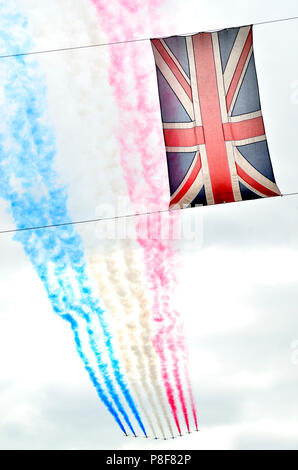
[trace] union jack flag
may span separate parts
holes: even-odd
[[[252,26],[232,28],[210,33],[203,33],[187,36],[175,36],[163,39],[151,39],[155,59],[165,144],[166,148],[171,196],[170,206],[177,205],[181,207],[213,204],[280,195],[273,172],[265,132],[261,109],[253,49]]]

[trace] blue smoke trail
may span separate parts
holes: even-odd
[[[0,82],[4,83],[4,103],[2,115],[6,116],[5,122],[0,123],[0,145],[2,156],[2,169],[0,177],[0,195],[10,203],[11,212],[18,228],[71,221],[67,213],[65,190],[55,185],[56,175],[52,167],[55,150],[54,140],[51,130],[44,125],[45,93],[42,77],[38,77],[38,70],[36,64],[31,57],[16,57],[0,62]],[[98,299],[94,299],[88,281],[81,240],[71,226],[52,230],[52,236],[48,237],[44,231],[39,230],[34,233],[20,232],[16,237],[23,245],[45,286],[55,312],[65,317],[65,308],[71,308],[80,314],[87,322],[91,345],[104,379],[114,400],[132,431],[132,427],[117,394],[112,387],[112,383],[107,374],[107,367],[101,362],[101,354],[98,349],[90,323],[90,314],[95,311],[103,330],[109,356],[115,371],[115,377],[129,405],[144,433],[145,431],[137,409],[122,376],[119,365],[119,361],[115,358],[110,335]],[[6,22],[6,32],[0,37],[1,49],[10,45],[15,51],[22,48],[28,49],[29,41],[25,31],[26,22],[20,14],[9,15],[0,3],[1,20]],[[67,290],[63,281],[63,271],[66,265],[61,265],[61,257],[64,251],[68,254],[70,265],[74,271],[80,286],[82,306],[75,305]],[[41,252],[46,249],[51,255],[49,259],[57,265],[55,271],[60,289],[64,289],[62,299],[64,307],[61,307],[61,294],[57,288],[53,289],[50,283],[46,267],[40,262]],[[78,341],[78,333],[74,327],[75,323],[70,323],[75,336],[76,346],[92,381],[95,375],[82,351],[81,345]],[[97,391],[120,426],[120,419],[101,388],[97,386]],[[14,27],[18,21],[18,39],[20,43],[15,44],[15,39],[8,27],[13,20]],[[85,311],[86,306],[89,313]]]
[[[97,391],[98,395],[102,400],[114,417],[116,421],[124,433],[126,435],[126,431],[121,422],[118,416],[114,411],[113,407],[111,407],[111,403],[106,398],[102,388],[98,381],[94,372],[82,350],[81,342],[78,330],[78,326],[77,322],[73,319],[71,315],[66,314],[63,318],[70,323],[71,327],[73,331],[76,345],[77,351],[84,364],[85,368],[89,374],[91,380],[94,386]]]
[[[72,286],[66,273],[68,268],[70,267],[67,255],[60,245],[60,241],[59,232],[67,230],[73,230],[73,227],[59,227],[45,230],[44,229],[35,231],[38,237],[38,240],[42,242],[42,253],[47,253],[48,259],[40,260],[38,267],[40,274],[47,287],[50,285],[50,277],[45,265],[51,261],[54,265],[55,278],[57,281],[58,289],[52,286],[49,294],[55,311],[65,319],[65,315],[63,313],[65,310],[73,312],[86,321],[91,348],[96,358],[99,369],[101,372],[105,383],[114,402],[130,429],[134,433],[133,428],[109,376],[107,364],[103,361],[102,354],[97,345],[91,325],[91,320],[84,308],[88,307],[82,304],[82,300],[77,298],[74,293]],[[25,231],[17,234],[15,238],[22,242],[24,246],[28,246],[28,237],[32,237],[32,232]],[[34,262],[41,253],[40,246],[36,249],[31,239],[31,248],[28,252],[30,259]],[[64,296],[59,302],[59,294]],[[82,288],[79,284],[77,288]],[[74,323],[71,324],[73,330]],[[71,318],[68,314],[67,319]]]
[[[92,296],[92,289],[89,284],[89,280],[86,272],[86,268],[84,260],[80,253],[82,249],[80,240],[77,234],[73,231],[73,236],[67,238],[66,242],[68,246],[67,252],[72,263],[72,266],[76,274],[79,285],[82,290],[82,298],[85,306],[90,308],[92,312],[96,313],[104,334],[105,343],[107,348],[114,372],[116,380],[125,397],[127,402],[131,409],[135,417],[145,436],[147,435],[139,414],[121,373],[119,361],[116,358],[113,351],[112,338],[105,318],[104,311],[100,306],[98,300]],[[92,349],[96,357],[99,357],[99,351],[92,330],[88,327]],[[73,230],[73,227],[67,226],[64,230]],[[89,320],[87,317],[87,321],[89,324]]]

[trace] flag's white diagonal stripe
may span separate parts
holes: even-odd
[[[251,28],[251,25],[246,27],[242,27],[240,28],[236,38],[229,58],[225,69],[224,76],[225,89],[228,90],[230,86],[232,80],[238,63],[248,36]]]
[[[179,82],[170,68],[166,63],[159,52],[152,43],[155,59],[156,64],[162,74],[176,95],[192,121],[194,119],[193,106],[192,102],[180,83]]]
[[[263,197],[267,197],[267,196],[254,188],[245,181],[240,177],[238,176],[240,182],[248,189],[257,195],[260,195],[258,196],[265,198]]]
[[[238,94],[244,78],[249,62],[252,55],[252,51],[253,51],[252,47],[251,47],[244,66],[234,94],[233,98],[231,102],[229,111],[229,115],[231,115],[237,98]]]
[[[172,200],[174,199],[184,186],[192,172],[196,164],[199,157],[199,153],[197,152],[187,172],[187,173],[178,187],[174,193],[172,194],[171,199]]]
[[[160,39],[160,41],[163,46],[173,61],[176,65],[180,72],[183,76],[187,82],[189,84],[190,84],[190,80],[186,73],[174,54],[172,52],[170,48],[169,48],[164,40],[165,39]]]
[[[235,146],[235,155],[237,164],[252,178],[258,183],[275,193],[279,194],[279,190],[276,184],[267,178],[263,175],[250,164],[243,156]]]

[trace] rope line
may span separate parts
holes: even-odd
[[[196,208],[191,206],[181,209],[180,207],[164,210],[143,212],[139,213],[130,214],[122,215],[111,217],[104,217],[92,219],[82,220],[62,223],[45,225],[29,227],[26,227],[14,229],[0,230],[0,234],[4,234],[13,233],[32,230],[38,230],[66,226],[83,224],[122,219],[150,215],[164,213],[169,213],[174,212],[178,210],[188,210]],[[298,195],[298,192],[280,194],[281,197],[293,196]],[[240,201],[243,202],[251,202],[254,200],[248,200],[246,201]],[[263,198],[260,200],[266,200],[269,198]],[[201,205],[197,205],[197,207],[204,207]],[[225,204],[231,204],[232,202]]]
[[[46,53],[60,52],[65,51],[69,51],[107,46],[130,43],[149,41],[152,38],[138,38],[136,39],[119,41],[104,43],[100,43],[88,45],[77,46],[45,50],[28,52],[13,54],[4,55],[0,55],[0,59],[10,58],[14,57],[34,55]],[[280,19],[276,19],[251,23],[255,26],[268,24],[289,21],[298,19],[298,15],[293,17],[289,17]],[[192,33],[177,34],[180,36],[186,36],[196,34],[199,32],[197,31]],[[213,29],[214,30],[201,31],[204,32],[217,31]],[[241,25],[238,27],[245,26],[250,26],[248,25]],[[221,28],[217,30],[228,29],[226,28]],[[174,36],[172,35],[167,37]],[[232,26],[228,27],[231,28]]]

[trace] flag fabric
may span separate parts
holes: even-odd
[[[213,32],[151,40],[156,65],[158,86],[171,194],[170,207],[177,206],[183,207],[214,204],[266,197],[279,196],[280,192],[276,184],[269,154],[261,108],[254,57],[252,27],[247,26]]]

